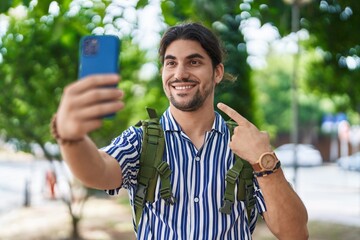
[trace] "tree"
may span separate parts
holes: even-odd
[[[259,97],[259,105],[263,106],[262,111],[266,124],[266,129],[268,129],[272,132],[274,136],[281,134],[285,134],[291,131],[291,127],[290,125],[292,116],[291,107],[291,75],[292,65],[291,55],[285,54],[279,54],[273,53],[268,56],[267,60],[271,63],[266,68],[254,71],[253,76],[257,91],[262,93]],[[324,111],[322,108],[321,100],[318,96],[304,92],[304,78],[306,78],[306,73],[303,69],[300,74],[302,77],[299,82],[299,124],[300,134],[303,139],[307,138],[309,143],[313,143],[311,138],[316,135],[319,124]],[[301,66],[307,66],[309,57],[302,57]]]
[[[360,62],[359,58],[360,54],[360,36],[356,33],[355,26],[360,25],[360,2],[356,0],[337,1],[335,0],[329,0],[314,4],[310,4],[304,11],[304,26],[308,29],[312,36],[310,46],[319,48],[322,51],[318,51],[320,58],[314,59],[312,64],[309,70],[312,74],[307,78],[309,88],[308,89],[326,96],[344,96],[348,101],[347,107],[344,105],[338,106],[338,111],[342,111],[351,110],[360,112],[360,89],[357,87],[360,76]]]
[[[300,5],[300,27],[307,30],[310,35],[310,40],[302,46],[311,49],[318,49],[318,57],[313,59],[307,70],[311,74],[307,74],[307,91],[312,92],[321,96],[330,97],[341,96],[347,100],[347,104],[338,106],[338,111],[343,111],[350,110],[359,112],[360,106],[359,88],[351,87],[356,84],[356,79],[360,78],[360,66],[359,62],[360,48],[359,46],[360,38],[359,34],[356,34],[354,26],[360,25],[360,2],[356,0],[346,0],[342,1],[334,0],[316,0],[308,1],[297,1]],[[291,32],[291,5],[284,3],[292,1],[276,0],[269,1],[261,0],[257,1],[253,1],[251,15],[260,19],[264,23],[271,23],[278,28],[281,35],[285,36]]]
[[[15,138],[19,143],[19,149],[30,151],[30,143],[37,143],[44,151],[46,158],[51,160],[54,156],[45,147],[46,143],[53,140],[49,132],[49,123],[52,115],[56,110],[59,103],[64,86],[77,79],[78,45],[81,36],[92,33],[93,30],[102,31],[107,23],[102,22],[108,6],[98,1],[91,7],[82,7],[77,14],[68,0],[57,6],[59,12],[49,13],[49,5],[51,1],[43,1],[32,8],[22,8],[27,15],[21,19],[9,15],[9,29],[1,39],[0,46],[3,61],[0,65],[1,89],[1,102],[6,103],[1,106],[0,130],[9,138]],[[101,146],[106,143],[130,124],[134,124],[140,115],[146,117],[145,106],[150,102],[152,106],[157,101],[161,91],[150,90],[155,95],[142,98],[139,89],[158,81],[158,79],[148,82],[139,78],[139,71],[141,67],[148,59],[145,51],[141,50],[133,41],[131,36],[122,35],[122,45],[120,60],[122,79],[121,86],[126,93],[125,100],[128,104],[127,108],[113,120],[104,122],[104,126],[99,130],[92,133],[93,140]],[[118,19],[122,19],[122,15],[113,17],[113,23]],[[114,132],[113,127],[117,126],[119,132]],[[141,110],[133,112],[133,108]],[[136,25],[132,26],[134,30]]]
[[[77,79],[78,45],[81,36],[97,31],[102,31],[105,27],[110,28],[104,20],[109,2],[94,1],[90,7],[82,6],[78,9],[69,1],[64,1],[60,4],[54,1],[38,1],[37,5],[29,5],[24,6],[18,5],[21,1],[14,1],[12,5],[8,5],[0,10],[4,11],[9,10],[7,13],[9,24],[7,31],[4,36],[1,36],[0,47],[1,58],[0,67],[0,87],[1,91],[0,98],[1,103],[0,110],[0,130],[9,139],[16,139],[21,150],[31,151],[30,147],[32,143],[38,144],[43,150],[47,159],[52,160],[62,156],[56,156],[46,147],[48,142],[54,142],[49,131],[49,123],[52,115],[56,110],[59,103],[64,86]],[[92,133],[92,137],[100,144],[109,140],[109,136],[115,136],[114,126],[120,126],[119,133],[138,112],[131,113],[131,107],[136,108],[140,103],[145,105],[144,101],[135,101],[139,96],[135,94],[134,87],[148,84],[138,79],[138,71],[143,63],[147,61],[145,54],[136,44],[132,43],[132,37],[128,35],[122,35],[122,42],[123,47],[121,55],[123,87],[127,92],[126,101],[130,103],[130,107],[125,110],[123,114],[118,114],[114,120],[105,122],[101,130]],[[64,199],[68,207],[72,218],[73,228],[72,239],[79,239],[78,224],[81,217],[81,207],[87,199],[88,195],[83,196],[80,203],[74,200],[74,191],[71,187],[69,199]],[[113,21],[123,18],[121,14],[114,17]],[[9,6],[17,6],[16,11],[8,7]],[[78,210],[74,205],[80,206]],[[151,101],[156,102],[156,97]]]
[[[45,143],[50,141],[50,137],[48,125],[52,114],[55,110],[61,94],[63,86],[76,77],[76,67],[68,67],[77,60],[77,46],[73,44],[80,38],[81,32],[76,30],[80,23],[74,19],[70,18],[59,18],[44,11],[43,5],[41,5],[31,10],[24,8],[20,9],[28,16],[21,18],[14,16],[9,18],[9,27],[7,33],[1,38],[1,52],[3,57],[3,61],[0,65],[0,77],[2,80],[0,84],[1,92],[1,112],[0,129],[9,137],[18,139],[22,147],[29,150],[30,143],[34,142],[39,144],[43,148],[45,155],[48,159],[52,159],[51,153],[45,148]],[[63,29],[67,29],[66,33]]]
[[[20,4],[25,5],[23,6],[29,7],[30,3],[30,0],[14,0],[16,1],[10,0],[4,0],[0,2],[0,13],[3,13],[8,11],[11,7],[18,6]]]

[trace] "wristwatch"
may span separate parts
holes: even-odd
[[[254,171],[254,175],[258,177],[260,177],[268,175],[275,172],[280,168],[281,164],[274,152],[266,152],[262,154],[259,159],[255,164],[252,164],[253,169]]]

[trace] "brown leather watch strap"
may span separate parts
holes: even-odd
[[[255,172],[254,170],[254,176],[259,177],[263,177],[271,174],[276,172],[281,166],[281,162],[279,161],[278,161],[273,170],[259,172]]]

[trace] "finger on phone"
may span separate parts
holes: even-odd
[[[112,85],[117,84],[120,80],[120,78],[118,74],[104,74],[100,75],[91,75],[86,78],[91,80],[88,80],[92,82],[93,82],[94,86],[98,87]]]
[[[109,102],[104,102],[94,105],[89,106],[79,110],[79,116],[81,116],[82,120],[92,119],[96,119],[101,118],[107,115],[112,114],[124,108],[125,104],[121,101],[113,101]]]
[[[102,102],[115,101],[121,100],[123,98],[124,94],[122,90],[115,88],[96,88],[85,92],[77,97],[76,101],[74,101],[74,105],[76,105],[80,107],[85,106],[87,106]]]
[[[73,87],[72,91],[74,91],[74,93],[80,93],[86,91],[90,89],[107,86],[112,86],[117,85],[120,80],[120,76],[116,74],[104,74],[100,75],[90,75],[79,80],[74,83],[73,82]]]

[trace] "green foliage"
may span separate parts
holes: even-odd
[[[27,19],[21,20],[14,18],[10,18],[9,29],[7,33],[2,39],[1,51],[3,56],[3,62],[0,66],[0,77],[3,81],[0,82],[1,95],[0,98],[2,103],[0,115],[0,128],[5,129],[6,136],[17,138],[26,143],[35,142],[44,147],[45,142],[50,140],[48,125],[52,114],[55,110],[61,94],[63,86],[75,78],[76,74],[76,65],[72,64],[77,60],[77,51],[76,45],[66,44],[70,41],[74,42],[78,40],[80,36],[76,31],[69,30],[74,28],[74,23],[72,19],[65,19],[61,22],[49,14],[42,17],[36,15],[42,11],[29,11]],[[53,27],[59,28],[60,25],[64,25],[69,31],[65,34],[58,34],[56,39],[52,31]]]
[[[351,110],[360,111],[360,88],[354,86],[359,86],[360,72],[360,67],[359,60],[356,66],[349,67],[347,61],[355,61],[359,59],[360,51],[360,35],[356,33],[356,27],[360,22],[360,2],[356,0],[338,1],[331,1],[323,1],[319,4],[312,4],[304,8],[304,16],[307,28],[313,36],[311,47],[322,49],[321,53],[321,58],[314,59],[311,66],[308,70],[312,73],[307,79],[308,84],[313,91],[319,93],[328,97],[333,95],[348,96],[350,100],[348,105],[344,110],[344,106],[339,106],[339,111]]]
[[[148,0],[140,0],[137,2],[136,9],[138,9],[143,8],[150,3],[149,2]]]
[[[358,79],[360,79],[360,67],[359,62],[353,69],[347,66],[346,61],[355,61],[359,59],[360,51],[360,35],[356,33],[356,26],[358,26],[360,21],[360,1],[356,0],[346,0],[342,1],[334,0],[314,0],[312,1],[299,1],[300,5],[300,27],[310,31],[311,40],[306,47],[312,49],[321,49],[321,58],[315,58],[308,67],[309,73],[306,80],[308,86],[307,90],[310,90],[320,96],[330,97],[334,95],[349,96],[350,101],[346,110],[360,111],[360,88],[351,87],[358,84]],[[285,4],[285,0],[273,0],[271,1],[261,0],[251,1],[251,15],[260,19],[263,23],[268,22],[277,27],[283,37],[291,32],[291,21],[292,10],[291,5]],[[344,106],[339,106],[339,110],[344,108]]]
[[[258,92],[262,93],[259,98],[258,101],[259,106],[261,106],[265,121],[269,126],[273,126],[277,132],[290,132],[291,114],[291,81],[290,77],[291,71],[291,67],[287,61],[278,61],[281,59],[279,58],[269,60],[272,64],[263,70],[255,71],[253,75],[254,81]]]
[[[224,44],[224,46],[227,56],[225,63],[225,71],[237,77],[236,82],[224,81],[217,87],[215,100],[218,102],[223,102],[231,106],[251,122],[258,124],[259,122],[255,115],[255,94],[250,77],[250,68],[246,60],[248,55],[245,49],[239,48],[239,44],[244,42],[243,35],[239,30],[240,20],[235,16],[225,14],[219,22],[225,27],[218,28],[218,32]]]
[[[17,6],[21,4],[27,7],[29,6],[30,2],[30,0],[2,0],[0,3],[0,13],[4,13],[8,11],[11,7]]]
[[[46,142],[53,140],[49,132],[49,123],[52,115],[57,109],[64,87],[77,79],[78,59],[78,43],[82,35],[91,33],[94,28],[103,26],[102,20],[93,22],[94,16],[98,16],[102,19],[106,11],[106,4],[98,1],[90,8],[82,7],[77,14],[68,14],[70,9],[70,1],[63,1],[59,8],[59,13],[54,15],[48,13],[50,1],[39,1],[40,3],[31,9],[27,9],[27,15],[23,20],[11,16],[7,33],[0,40],[0,50],[3,60],[0,64],[0,87],[1,91],[0,100],[1,104],[0,111],[0,130],[8,138],[16,138],[19,142],[19,147],[28,151],[30,143],[38,143],[45,151],[46,155],[50,160],[53,156],[44,148]],[[140,111],[145,113],[141,116],[146,116],[145,106],[150,103],[155,106],[161,99],[161,91],[150,89],[152,96],[136,94],[136,89],[145,87],[150,83],[140,80],[138,71],[147,60],[145,53],[134,44],[131,37],[124,36],[122,40],[122,49],[120,58],[122,73],[122,80],[121,84],[126,94],[125,101],[127,105],[125,111],[120,113],[112,120],[104,122],[104,126],[99,130],[92,133],[93,139],[100,145],[107,143],[129,125],[136,123],[134,119],[139,120]]]
[[[89,34],[97,27],[105,27],[103,19],[110,1],[94,1],[91,7],[83,7],[75,14],[69,14],[71,0],[58,1],[38,0],[36,6],[27,9],[27,17],[21,19],[11,16],[8,32],[0,40],[0,53],[3,59],[0,65],[0,92],[0,130],[9,138],[21,139],[20,146],[26,149],[32,141],[44,146],[51,139],[48,126],[52,113],[56,111],[64,86],[77,79],[78,42],[81,36]],[[222,101],[233,107],[251,121],[261,126],[263,117],[269,128],[279,132],[288,131],[291,122],[290,103],[290,66],[279,59],[271,60],[271,67],[253,75],[246,61],[247,55],[244,39],[239,27],[243,20],[250,16],[258,17],[263,24],[269,22],[276,26],[283,36],[291,32],[291,6],[285,4],[283,0],[267,1],[263,0],[251,1],[229,0],[222,1],[212,0],[162,0],[161,7],[165,23],[171,25],[185,21],[199,21],[210,27],[220,36],[227,54],[225,70],[239,78],[235,83],[223,82],[216,89],[216,101]],[[360,36],[354,27],[359,25],[360,19],[359,14],[360,4],[359,0],[348,0],[342,1],[330,0],[314,1],[301,7],[301,26],[309,31],[311,38],[304,46],[307,50],[317,49],[304,70],[300,87],[300,123],[314,124],[320,117],[319,97],[324,96],[337,107],[333,111],[360,110],[360,88],[356,87],[360,78],[360,67],[350,68],[345,64],[347,56],[358,60]],[[145,106],[157,108],[160,113],[168,107],[168,101],[163,93],[160,75],[152,76],[148,80],[141,79],[141,69],[149,60],[154,61],[133,42],[133,36],[123,36],[122,41],[122,48],[120,56],[122,80],[119,86],[125,91],[126,108],[112,120],[106,121],[101,129],[92,133],[92,137],[100,146],[108,143],[109,139],[118,135],[123,129],[146,117]],[[0,5],[0,13],[8,14],[10,8],[20,5],[30,6],[30,0],[1,0]],[[59,13],[54,15],[49,14],[49,3],[59,4]],[[139,0],[134,8],[140,9],[146,7],[150,1],[146,0]],[[113,22],[123,18],[122,14],[113,17]],[[254,75],[254,82],[250,79]],[[308,92],[315,93],[316,97]]]
[[[283,55],[271,55],[268,59],[269,64],[268,67],[254,72],[253,77],[256,84],[256,90],[261,93],[259,98],[258,103],[261,108],[267,125],[266,128],[269,128],[276,133],[286,133],[290,132],[292,127],[291,125],[293,116],[292,113],[292,102],[291,77],[293,65],[292,66],[293,60],[291,55],[281,54]],[[319,126],[324,111],[321,104],[321,99],[315,95],[308,93],[303,90],[304,81],[304,77],[306,77],[306,71],[300,71],[301,76],[298,84],[299,88],[298,93],[299,127],[303,132],[311,130]],[[301,66],[307,65],[307,58],[303,58]]]
[[[183,1],[175,0],[163,0],[165,1],[161,1],[161,7],[163,15],[165,22],[166,23],[171,26],[176,24],[179,22],[183,22],[189,20],[194,20],[196,13],[195,15],[194,1],[188,0],[181,0]]]
[[[251,1],[251,10],[249,10],[252,16],[260,19],[262,23],[270,23],[275,26],[276,26],[282,36],[288,35],[291,31],[291,5],[286,4],[284,0],[258,0],[254,1]]]

